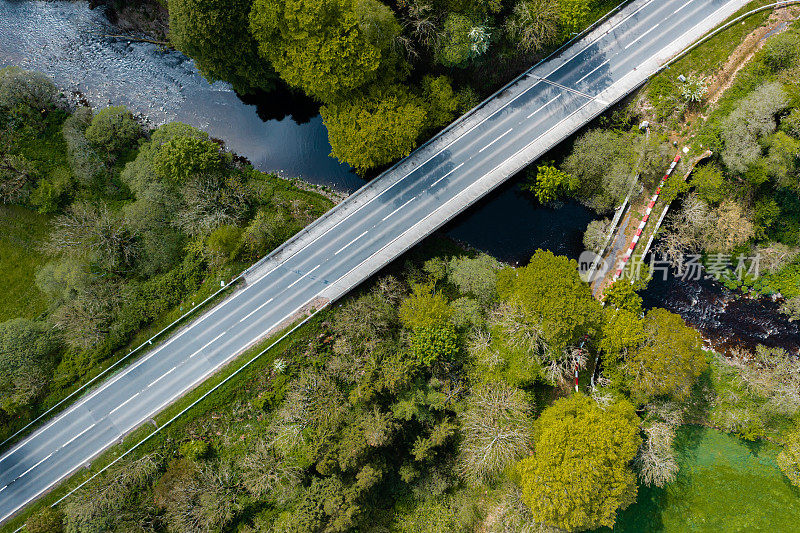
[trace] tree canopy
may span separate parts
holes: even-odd
[[[257,42],[260,55],[270,61],[283,80],[291,86],[299,88],[322,102],[328,103],[339,100],[352,91],[380,78],[385,83],[391,80],[393,71],[399,67],[399,59],[393,48],[393,41],[400,32],[400,27],[391,10],[376,0],[255,0],[250,16],[250,28]]]
[[[600,303],[594,299],[588,285],[579,278],[576,261],[555,255],[549,251],[537,250],[528,265],[506,273],[501,276],[500,296],[510,302],[520,305],[528,319],[540,323],[543,334],[553,352],[559,352],[571,344],[578,344],[584,335],[594,335],[599,329],[601,317]]]
[[[274,87],[277,76],[268,62],[258,55],[257,44],[249,31],[248,17],[253,0],[168,0],[170,21],[170,38],[175,47],[193,58],[202,74],[211,81],[222,80],[229,81],[238,92],[248,93],[258,90],[270,90]]]
[[[523,499],[532,512],[534,520],[570,531],[576,531],[614,525],[617,512],[635,501],[637,490],[636,473],[629,467],[642,440],[639,434],[639,420],[632,405],[623,400],[602,408],[591,398],[578,394],[558,400],[544,410],[537,421],[533,455],[520,461],[517,468]]]

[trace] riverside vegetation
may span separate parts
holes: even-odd
[[[268,92],[281,84],[300,91],[322,104],[321,113],[327,128],[333,156],[363,173],[409,154],[417,145],[520,72],[618,3],[610,0],[404,0],[384,3],[378,0],[235,0],[171,0],[161,2],[168,7],[170,43],[193,59],[207,79],[229,81],[239,93]]]
[[[200,130],[175,122],[147,132],[124,107],[111,107],[95,113],[82,106],[70,112],[47,77],[13,67],[0,70],[0,213],[5,230],[0,245],[0,277],[8,288],[0,330],[0,435],[3,439],[123,353],[152,325],[166,324],[219,287],[220,279],[229,279],[331,207],[330,201],[316,194],[300,190],[277,177],[261,173],[235,157]]]

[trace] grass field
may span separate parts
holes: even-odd
[[[46,301],[44,296],[35,286],[35,271],[44,261],[44,257],[39,251],[39,245],[46,236],[49,217],[19,206],[0,205],[0,288],[0,322],[16,317],[33,318],[46,310]]]

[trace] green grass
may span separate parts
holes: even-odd
[[[765,442],[749,443],[715,430],[696,426],[689,426],[680,429],[676,443],[680,468],[677,480],[663,489],[640,487],[637,502],[618,516],[614,532],[681,532],[764,531],[783,532],[796,531],[800,518],[800,493],[782,474],[775,463],[778,447]]]
[[[744,41],[745,37],[766,21],[772,11],[767,10],[751,16],[715,36],[693,50],[649,81],[646,90],[647,96],[655,108],[658,119],[665,119],[671,115],[680,101],[681,85],[677,78],[681,74],[702,77],[713,75],[720,69],[738,46]],[[758,0],[750,3],[729,19],[730,20],[759,7],[773,2],[766,0]]]
[[[34,318],[46,310],[47,304],[44,296],[35,285],[35,271],[45,260],[43,254],[39,252],[39,245],[47,237],[49,217],[18,206],[0,205],[0,285],[3,289],[0,295],[0,321],[4,321],[17,317]]]

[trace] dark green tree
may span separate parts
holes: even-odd
[[[229,81],[238,92],[248,93],[258,90],[272,91],[277,77],[267,60],[259,56],[256,42],[249,32],[248,21],[252,0],[169,0],[170,38],[175,47],[192,57],[203,75],[211,81],[222,80]]]

